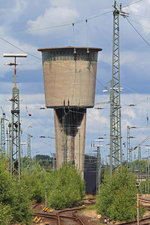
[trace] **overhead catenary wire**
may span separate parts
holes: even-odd
[[[85,18],[87,19],[82,19],[75,22],[69,23],[58,25],[52,26],[50,27],[40,28],[27,30],[28,32],[37,31],[56,28],[67,26],[74,26],[74,25],[79,23],[86,22],[86,24],[88,20],[94,19],[101,16],[108,14],[112,12],[112,11],[113,10],[102,13],[92,16]],[[26,53],[31,56],[39,60],[41,60],[41,58],[32,54],[27,51],[26,51],[14,44],[9,41],[1,36],[0,35],[0,39],[5,42],[17,49],[25,53]],[[19,32],[15,32],[17,33],[21,33],[21,32],[20,30]],[[22,32],[26,32],[27,31],[22,31]]]
[[[17,33],[21,33],[25,32],[29,31],[28,32],[44,30],[57,28],[67,26],[74,26],[76,24],[80,24],[78,23],[86,22],[86,24],[88,20],[91,20],[99,17],[105,15],[112,13],[112,10],[110,10],[103,13],[100,13],[96,15],[87,17],[83,19],[81,19],[75,22],[63,24],[51,26],[43,28],[31,29],[27,29],[29,30],[14,32]],[[41,60],[41,58],[32,54],[27,51],[25,51],[21,48],[15,45],[6,39],[1,36],[0,35],[0,39],[5,42],[9,44],[19,50],[39,60]],[[136,1],[127,5],[126,5],[121,8],[129,7],[129,6],[140,2],[144,0],[139,0],[137,1]]]
[[[87,17],[82,19],[80,19],[76,21],[64,24],[56,25],[45,27],[38,28],[34,29],[29,29],[25,31],[31,32],[36,31],[42,31],[51,29],[64,27],[67,26],[75,26],[73,25],[81,23],[86,22],[88,22],[86,21],[91,20],[102,16],[105,15],[112,13],[112,10],[110,10],[103,13],[100,13],[96,15]]]
[[[15,34],[18,33],[30,32],[35,31],[41,31],[50,29],[59,28],[67,26],[75,26],[73,25],[85,22],[87,23],[88,20],[91,20],[102,16],[105,15],[109,14],[113,12],[112,10],[108,10],[108,11],[101,13],[91,16],[83,18],[73,22],[70,22],[63,24],[56,25],[44,27],[32,29],[29,29],[21,31],[15,32]],[[136,1],[131,3],[127,5],[125,5],[121,8],[125,8],[130,6],[134,4],[136,4],[142,1],[145,1],[143,0],[138,0]]]
[[[129,19],[133,21],[132,22],[136,23],[137,24],[142,27],[147,28],[145,29],[150,30],[150,25],[149,27],[143,24],[142,24],[139,22],[131,18]],[[150,17],[149,18],[150,20]]]
[[[127,21],[136,32],[149,47],[150,47],[150,44],[141,34],[130,21],[127,17],[126,19]]]
[[[139,2],[138,0],[137,2]],[[24,50],[24,52],[25,52],[25,51]],[[29,53],[28,52],[28,54],[29,54]]]
[[[22,52],[26,53],[31,56],[39,60],[40,60],[42,59],[32,54],[27,51],[26,51],[19,47],[15,45],[9,41],[0,36],[0,39],[5,42],[14,47]]]
[[[138,3],[143,1],[145,0],[138,0],[136,1],[122,7],[123,8],[125,8]]]

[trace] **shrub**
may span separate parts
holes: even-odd
[[[9,225],[12,219],[12,215],[11,208],[8,206],[4,206],[4,205],[0,203],[0,224],[2,224]]]
[[[96,207],[98,212],[105,216],[107,216],[112,220],[123,221],[123,220],[127,221],[136,219],[136,195],[137,191],[136,184],[136,179],[134,175],[126,168],[121,168],[114,172],[112,179],[108,176],[107,175],[104,179],[104,183],[100,186],[100,190],[97,197]],[[142,216],[143,212],[142,208],[141,207],[140,212]]]
[[[11,178],[7,170],[7,163],[2,159],[0,159],[0,221],[6,221],[0,224],[11,224],[8,222],[14,223],[18,222],[26,224],[30,224],[31,219],[32,215],[30,209],[31,203],[29,199],[28,189],[26,187],[23,183],[19,184],[18,181],[18,177],[13,176]]]
[[[14,222],[26,224],[26,225],[31,224],[32,215],[31,206],[31,202],[30,198],[29,191],[28,187],[22,183],[21,184],[17,183],[15,183],[14,186],[13,191],[14,189],[11,205],[10,204],[13,217],[13,220]]]
[[[44,201],[45,197],[45,186],[46,178],[46,174],[45,170],[41,168],[39,164],[37,164],[36,167],[33,167],[30,176],[26,176],[28,175],[24,173],[22,177],[22,179],[30,191],[29,190],[30,195],[30,199],[40,203],[40,202]]]
[[[57,209],[61,209],[63,208],[76,206],[81,204],[82,202],[82,198],[84,197],[85,193],[85,187],[84,182],[75,167],[69,164],[65,164],[62,168],[50,174],[48,178],[47,185],[47,195],[48,199],[47,200],[48,206]]]

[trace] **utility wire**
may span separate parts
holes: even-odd
[[[133,14],[129,14],[133,17],[140,17],[141,18],[150,20],[150,17],[146,16],[137,15]]]
[[[63,24],[49,27],[41,28],[37,29],[27,30],[28,32],[37,31],[56,28],[67,26],[74,26],[76,24],[81,23],[86,21],[87,22],[89,20],[94,19],[101,16],[108,14],[112,12],[112,10],[110,11],[106,11],[108,12],[103,13],[93,16],[89,17],[85,19],[82,19],[76,22]],[[39,60],[40,60],[42,59],[38,57],[26,51],[25,51],[19,47],[15,45],[9,41],[5,39],[2,37],[0,37],[1,40],[5,42],[14,47],[22,52],[26,53],[31,56]],[[18,32],[16,33],[22,33],[20,32],[22,31]],[[23,30],[22,32],[24,32]]]
[[[134,20],[135,19],[131,19],[133,22],[149,30],[150,30],[150,27],[144,25],[139,22]],[[150,20],[150,17],[149,18]]]
[[[134,26],[127,17],[126,19],[127,21],[132,27],[136,32],[149,47],[150,47],[150,44],[140,33]]]
[[[73,25],[78,24],[84,22],[88,22],[86,21],[94,19],[96,18],[107,14],[112,13],[112,10],[109,10],[109,11],[102,13],[92,16],[82,19],[79,20],[75,22],[63,24],[57,25],[47,27],[43,28],[45,27],[41,28],[27,30],[28,32],[44,30],[52,29],[61,27],[70,26],[75,26]]]
[[[131,5],[139,3],[140,2],[144,0],[138,0],[136,1],[122,7],[123,8],[125,8],[131,6]]]
[[[26,53],[31,56],[39,60],[40,60],[42,59],[38,57],[26,51],[25,51],[19,47],[15,45],[7,40],[1,37],[0,38],[1,40],[5,42],[14,47],[22,52]]]
[[[112,10],[102,13],[92,16],[88,17],[84,19],[82,19],[76,22],[69,23],[58,25],[53,26],[49,27],[41,28],[37,29],[33,29],[27,30],[25,30],[29,32],[36,31],[37,31],[56,28],[67,26],[72,26],[70,25],[74,26],[74,25],[79,23],[86,22],[89,20],[95,19],[96,18],[107,14],[112,13]],[[28,54],[29,55],[39,60],[40,60],[42,59],[38,57],[26,51],[25,51],[19,47],[10,42],[2,37],[0,37],[1,40],[7,43],[21,51]],[[124,8],[137,3],[142,1],[144,0],[139,0],[123,7]],[[19,32],[15,32],[17,33],[21,33],[21,31]],[[24,32],[23,30],[22,32]]]

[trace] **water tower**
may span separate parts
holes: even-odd
[[[95,91],[96,79],[97,65],[98,51],[102,50],[101,48],[73,47],[58,47],[56,48],[42,48],[37,50],[42,52],[43,71],[44,77],[45,98],[46,102],[46,108],[54,108],[55,133],[56,147],[56,152],[57,168],[61,167],[63,163],[70,161],[75,164],[83,174],[84,168],[84,159],[85,143],[86,121],[86,109],[94,107]]]

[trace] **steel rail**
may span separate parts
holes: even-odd
[[[140,225],[144,224],[143,225],[145,224],[146,225],[150,224],[150,217],[147,217],[140,219]],[[131,222],[127,222],[118,224],[119,225],[137,225],[137,221],[129,221]]]
[[[75,216],[80,223],[80,225],[85,225],[85,224],[77,214],[75,214]]]

